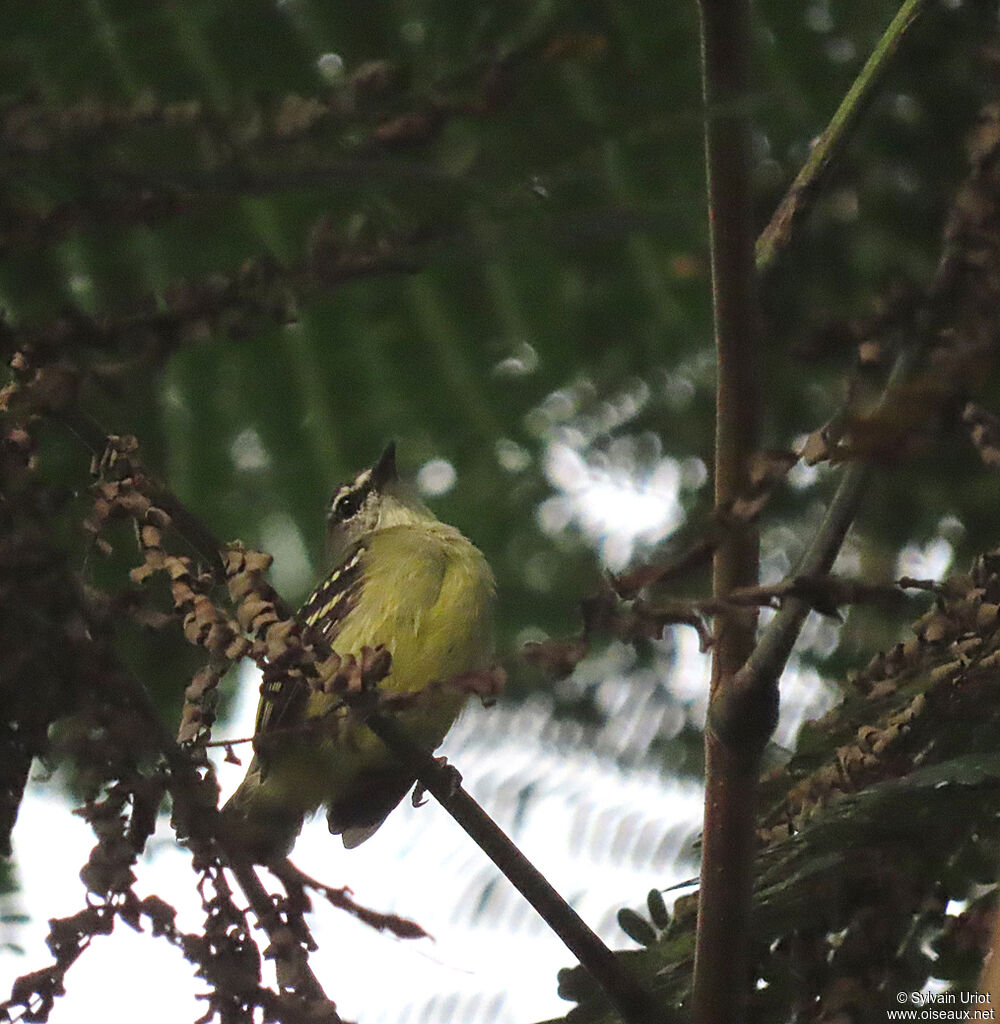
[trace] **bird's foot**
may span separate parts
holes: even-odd
[[[462,777],[458,769],[451,765],[444,756],[433,758],[440,774],[448,787],[447,796],[452,797],[461,787]],[[412,800],[413,807],[421,806],[426,800],[427,789],[422,782],[418,781],[413,791]]]

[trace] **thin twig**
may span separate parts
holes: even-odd
[[[723,736],[730,736],[744,727],[739,718],[745,712],[748,695],[770,689],[777,681],[783,670],[806,617],[811,609],[810,603],[797,596],[786,599],[742,668],[737,672],[730,698],[712,708],[712,728]],[[870,468],[862,463],[853,463],[845,470],[822,523],[796,568],[795,575],[813,575],[829,572],[856,515],[869,480]]]
[[[261,927],[265,930],[271,943],[271,955],[275,958],[279,989],[294,992],[304,999],[328,1004],[331,1011],[333,1006],[308,963],[307,954],[300,941],[280,914],[260,880],[253,866],[235,856],[230,856],[230,867],[248,900]]]
[[[176,495],[143,470],[143,483],[148,497],[170,517],[170,527],[197,553],[219,583],[226,581],[226,573],[223,555],[224,545],[200,518],[193,514]],[[101,429],[99,425],[76,407],[69,407],[49,414],[71,432],[90,452],[95,459],[101,459],[107,450],[111,435]],[[137,460],[132,460],[135,467],[140,468]]]
[[[237,879],[252,910],[271,941],[281,980],[282,973],[295,980],[295,993],[308,1001],[328,1003],[332,1012],[333,1005],[308,965],[304,951],[298,943],[292,944],[287,941],[287,925],[281,921],[273,902],[251,866],[247,865],[237,857],[226,854],[225,858]],[[157,748],[162,754],[170,770],[171,783],[170,788],[175,801],[184,801],[186,794],[193,794],[200,781],[191,759],[176,743],[161,719],[145,688],[127,673],[119,673],[116,678],[123,689],[123,697],[140,711],[154,732]],[[191,837],[196,844],[208,842],[217,856],[223,853],[215,838],[222,834],[219,812],[213,807],[207,807],[199,803],[195,812],[187,816],[200,832]]]
[[[754,695],[762,691],[771,691],[783,671],[810,608],[808,602],[792,597],[783,603],[742,668],[737,673],[728,703],[714,706],[712,728],[726,735],[744,727],[748,707],[757,699]],[[815,575],[829,572],[860,507],[870,479],[870,467],[858,460],[846,467],[819,529],[789,577]],[[940,317],[947,304],[945,300],[955,274],[955,255],[947,243],[927,290],[927,298],[918,318],[916,336],[899,350],[876,408],[881,409],[891,402],[894,394],[914,373],[931,342]]]
[[[720,540],[713,536],[698,541],[691,547],[667,563],[660,565],[642,566],[629,572],[610,579],[611,585],[620,598],[631,600],[642,590],[655,585],[661,585],[674,578],[684,578],[709,563]]]
[[[809,157],[794,180],[756,244],[756,261],[758,270],[762,275],[772,268],[780,251],[788,244],[795,226],[810,207],[835,160],[844,149],[861,115],[869,104],[905,33],[928,5],[928,0],[905,0],[866,62],[822,134],[813,146]]]
[[[308,910],[308,897],[304,894],[307,888],[319,893],[326,901],[336,908],[351,914],[364,923],[379,931],[388,931],[396,937],[404,939],[427,938],[428,934],[418,923],[395,914],[383,913],[357,904],[349,895],[350,891],[347,887],[336,888],[320,881],[305,873],[286,858],[268,865],[269,870],[282,881],[290,895],[294,894]]]

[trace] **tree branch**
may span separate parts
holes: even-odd
[[[726,700],[714,703],[710,710],[710,727],[720,736],[730,738],[741,733],[746,727],[746,716],[758,701],[761,692],[772,693],[775,687],[812,605],[798,596],[786,599],[745,663],[735,675],[731,691]],[[822,523],[796,568],[794,575],[815,575],[829,572],[858,510],[870,477],[870,468],[861,463],[853,463],[845,470]]]
[[[800,597],[788,597],[756,649],[753,645],[753,620],[719,616],[706,737],[706,808],[693,1005],[698,1024],[739,1020],[742,1013],[753,835],[759,755],[776,721],[778,703],[777,681],[811,605]],[[750,37],[748,5],[741,0],[702,0],[703,64],[716,326],[719,361],[716,486],[716,507],[725,507],[738,497],[750,445],[755,444],[756,408],[752,368],[758,338],[753,274],[747,270],[746,225],[750,224],[748,123],[740,114],[748,97]],[[768,271],[844,145],[905,32],[925,6],[926,0],[905,0],[756,245],[756,268]],[[857,462],[846,469],[822,527],[797,568],[797,575],[816,575],[828,572],[856,513],[869,473]],[[723,603],[734,588],[755,585],[756,552],[749,530],[745,538],[732,537],[716,551],[713,598]],[[915,354],[903,351],[886,390],[908,373]]]
[[[299,939],[291,933],[259,879],[254,868],[229,851],[225,851],[225,858],[261,927],[269,937],[271,956],[275,958],[280,990],[289,991],[324,1010],[324,1014],[315,1018],[325,1024],[339,1022],[334,1006],[309,966],[305,950]],[[164,724],[144,687],[130,676],[120,673],[118,678],[124,689],[123,696],[140,710],[154,732],[156,743],[170,770],[170,791],[192,833],[188,840],[201,855],[216,856],[224,850],[217,847],[222,831],[219,811],[214,807],[206,807],[194,794],[201,782],[191,758],[177,744]]]
[[[986,209],[986,204],[963,201],[961,192],[945,228],[943,250],[917,319],[914,337],[899,349],[875,412],[885,409],[906,382],[911,379],[945,318],[957,303],[953,295],[962,272],[962,231],[969,229],[963,218],[966,209]],[[811,607],[799,597],[784,601],[782,607],[768,626],[745,665],[737,673],[729,702],[712,707],[714,730],[726,735],[743,728],[748,709],[758,698],[756,694],[774,689]],[[860,506],[870,478],[870,468],[861,461],[853,461],[847,466],[821,525],[794,571],[786,579],[829,572]],[[893,24],[901,23],[900,32],[910,23],[897,16]],[[971,182],[964,187],[967,191],[976,184],[976,167]],[[938,372],[944,380],[946,367],[938,367]]]
[[[150,500],[154,506],[167,514],[172,529],[199,557],[218,582],[224,582],[227,575],[223,554],[225,546],[208,527],[183,504],[177,496],[149,474],[137,459],[128,458],[126,472],[137,475],[136,485]],[[95,464],[114,457],[114,442],[118,439],[104,431],[99,425],[74,406],[49,412],[52,417],[70,431],[90,452]],[[37,372],[42,378],[49,368],[44,367]]]
[[[715,508],[724,511],[750,491],[750,463],[758,442],[760,325],[753,254],[754,238],[751,195],[751,145],[748,113],[751,39],[748,0],[701,0],[702,58],[714,314],[718,368],[715,457]],[[746,985],[751,873],[759,757],[775,720],[776,700],[765,699],[739,744],[732,744],[708,728],[705,733],[706,789],[700,896],[692,1011],[699,1024],[734,1024],[742,1019]],[[756,608],[728,610],[716,615],[710,705],[725,697],[734,676],[753,648],[757,616]],[[753,523],[743,523],[726,532],[714,554],[713,597],[723,603],[732,589],[757,584],[759,543]]]
[[[617,956],[607,947],[461,785],[457,771],[416,746],[392,717],[375,713],[365,718],[366,724],[417,777],[421,785],[430,792],[517,889],[559,937],[600,986],[627,1024],[665,1020],[665,1010],[657,1007],[650,996],[635,980]]]
[[[792,183],[756,244],[756,262],[758,270],[762,275],[772,268],[780,251],[786,247],[796,225],[811,206],[837,157],[841,154],[861,115],[869,104],[905,33],[919,17],[927,5],[927,0],[905,0],[850,88],[822,134],[813,146],[809,157]]]

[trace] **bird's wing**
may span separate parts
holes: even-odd
[[[366,545],[358,544],[348,555],[315,590],[298,612],[298,618],[307,626],[316,629],[331,645],[339,633],[344,621],[360,599],[364,578],[364,557],[367,551]]]
[[[316,629],[330,644],[335,640],[347,616],[357,603],[363,586],[363,558],[366,550],[363,545],[358,545],[348,555],[313,592],[295,615],[306,626]],[[255,734],[259,735],[267,731],[294,724],[302,719],[309,697],[308,688],[300,677],[290,677],[283,673],[275,678],[262,683],[255,728]]]

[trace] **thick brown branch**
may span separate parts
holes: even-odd
[[[715,506],[717,516],[751,492],[751,465],[758,444],[760,329],[753,250],[754,238],[750,184],[751,140],[748,114],[751,40],[748,0],[701,0],[702,56],[714,315],[718,369],[715,453]],[[752,855],[759,755],[775,721],[776,701],[760,700],[754,719],[755,731],[736,747],[721,737],[711,728],[711,707],[725,698],[734,676],[753,648],[757,611],[743,609],[719,613],[715,619],[709,726],[705,734],[706,790],[701,882],[692,1009],[698,1024],[735,1024],[742,1019],[746,981]],[[733,589],[758,583],[758,536],[748,521],[729,530],[714,553],[712,597],[723,603]]]

